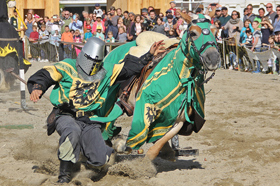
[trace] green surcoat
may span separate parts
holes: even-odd
[[[104,128],[103,136],[105,140],[111,137],[114,129],[113,123],[122,113],[121,109],[115,105],[117,99],[119,88],[119,84],[114,84],[124,65],[123,60],[126,55],[131,47],[136,45],[135,42],[132,42],[121,46],[117,48],[112,52],[106,56],[103,61],[103,67],[106,72],[105,77],[101,81],[93,82],[86,81],[80,78],[78,75],[76,67],[76,59],[66,59],[51,66],[49,66],[43,68],[49,72],[52,79],[57,82],[51,93],[50,98],[52,104],[56,107],[65,102],[69,102],[69,100],[73,100],[73,104],[76,109],[86,111],[84,112],[93,111],[94,115],[91,116],[90,119],[96,121],[100,121],[105,123]]]
[[[204,87],[202,83],[204,80],[203,74],[194,73],[194,70],[202,69],[198,64],[195,68],[194,60],[190,58],[190,53],[186,58],[179,45],[178,47],[165,56],[163,60],[159,63],[148,77],[140,89],[136,98],[136,102],[132,124],[127,141],[127,145],[135,149],[140,148],[145,142],[149,143],[154,142],[165,134],[173,125],[178,115],[179,111],[185,108],[185,111],[192,105],[201,118],[204,118],[204,104],[205,100]],[[189,123],[193,123],[185,112],[186,119]],[[196,74],[193,77],[192,74]]]

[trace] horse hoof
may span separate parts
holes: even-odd
[[[158,153],[152,153],[148,151],[145,156],[145,158],[147,158],[151,161],[155,159],[158,155]]]
[[[166,160],[173,162],[176,162],[175,155],[175,151],[171,150],[167,150],[169,151],[162,151],[159,153],[159,157]]]
[[[132,151],[132,149],[130,147],[126,146],[126,141],[122,139],[116,139],[113,144],[113,146],[114,150],[118,153],[130,154]]]

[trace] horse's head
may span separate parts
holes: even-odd
[[[182,49],[185,54],[189,53],[190,57],[194,58],[196,61],[200,61],[203,65],[206,70],[216,70],[221,59],[219,54],[217,45],[215,37],[215,34],[217,30],[215,26],[211,24],[211,19],[209,16],[205,16],[201,14],[195,15],[192,18],[186,14],[181,13],[181,16],[186,20],[188,24],[188,28],[183,35],[181,45],[183,45]]]

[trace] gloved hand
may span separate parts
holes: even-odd
[[[149,52],[153,55],[157,56],[156,55],[158,54],[166,51],[164,47],[163,46],[164,44],[162,39],[161,41],[155,42],[151,47]]]

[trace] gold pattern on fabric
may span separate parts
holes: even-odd
[[[150,125],[150,124],[154,122],[155,120],[159,115],[161,111],[156,105],[148,103],[145,104],[144,113],[144,122],[147,129]]]
[[[180,49],[179,47],[175,52],[174,56],[170,63],[169,63],[167,67],[161,68],[163,69],[159,72],[154,73],[154,74],[151,78],[146,80],[143,85],[143,87],[142,87],[140,92],[138,93],[136,101],[138,101],[141,97],[143,90],[145,90],[152,82],[157,80],[158,79],[162,76],[167,74],[173,67],[174,63],[174,61],[176,58],[176,56],[178,52]]]
[[[162,136],[167,132],[169,131],[172,126],[171,124],[170,126],[164,127],[159,127],[152,129],[154,130],[149,131],[148,136],[150,138],[158,136]]]
[[[77,71],[69,64],[65,62],[60,62],[55,64],[56,68],[58,68],[58,69],[63,71],[73,79],[74,78],[79,78]]]
[[[147,136],[148,132],[148,130],[145,126],[144,130],[140,131],[142,132],[138,134],[132,138],[126,141],[128,142],[126,143],[127,145],[128,146],[132,148],[139,144],[140,143],[145,142],[143,141],[147,140],[148,134]]]
[[[70,87],[69,98],[73,100],[73,103],[76,108],[81,108],[86,107],[94,102],[104,103],[103,99],[102,99],[99,101],[100,96],[98,89],[100,82],[101,81],[95,82],[83,81],[82,79],[78,78],[74,78],[73,81],[71,89]]]
[[[59,82],[62,78],[62,77],[61,73],[57,70],[55,66],[46,66],[42,68],[46,70],[49,72],[49,73],[51,77],[54,81]]]

